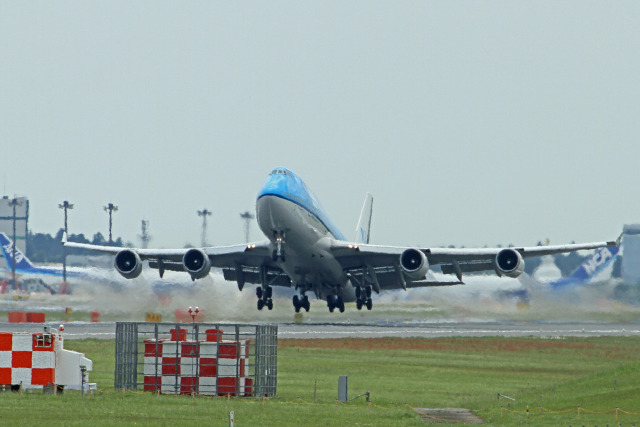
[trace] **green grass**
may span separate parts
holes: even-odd
[[[621,425],[640,424],[640,337],[601,337],[556,339],[524,338],[359,339],[315,340],[279,340],[278,397],[264,402],[258,399],[234,399],[181,396],[168,396],[139,392],[113,391],[114,341],[92,340],[65,340],[66,348],[86,353],[95,364],[90,381],[98,383],[99,390],[94,396],[82,398],[79,392],[67,392],[59,396],[45,395],[38,391],[23,394],[6,392],[0,394],[0,424],[117,425],[204,425],[229,426],[228,412],[235,411],[236,426],[271,425],[285,426],[314,425],[328,426],[357,425],[383,426],[390,425],[425,425],[411,409],[405,412],[404,404],[414,407],[467,407],[484,419],[486,425],[616,425],[615,407],[634,414],[618,413]],[[349,393],[351,397],[366,391],[371,393],[372,408],[361,398],[346,405],[335,405],[339,375],[349,375]],[[497,392],[516,398],[516,402],[497,398]],[[582,408],[581,417],[577,418],[577,406]],[[543,408],[542,416],[538,418],[539,405]],[[528,404],[531,415],[525,415]],[[314,403],[314,384],[317,388]]]

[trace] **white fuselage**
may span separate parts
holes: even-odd
[[[296,203],[274,195],[266,195],[259,198],[256,203],[257,221],[261,230],[272,243],[275,250],[278,244],[278,238],[282,239],[282,248],[286,255],[284,261],[278,259],[278,264],[291,279],[294,285],[303,291],[313,290],[318,298],[325,299],[328,294],[340,295],[345,302],[355,301],[355,289],[351,285],[340,264],[330,252],[331,244],[334,238],[325,225],[313,214]]]

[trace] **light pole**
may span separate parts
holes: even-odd
[[[250,221],[254,219],[256,217],[248,211],[245,212],[240,214],[240,216],[245,222],[245,239],[246,243],[249,243],[249,235]]]
[[[111,203],[107,204],[109,205],[103,207],[104,211],[109,213],[109,243],[111,244],[113,243],[112,236],[112,213],[118,211],[118,207]]]
[[[141,222],[141,235],[139,235],[139,237],[142,243],[142,248],[146,249],[148,247],[148,243],[151,239],[151,237],[148,233],[149,221],[143,219]]]
[[[206,240],[207,220],[207,216],[211,216],[212,212],[205,208],[205,209],[197,211],[198,215],[203,217],[202,232],[201,240],[202,246],[202,247],[206,247],[207,245]]]
[[[62,204],[59,204],[59,208],[64,210],[64,228],[65,240],[68,236],[68,210],[72,210],[74,205],[65,200]],[[67,248],[63,244],[63,282],[67,282],[66,269],[66,264]]]
[[[12,222],[13,234],[12,257],[12,275],[14,287],[14,290],[18,290],[18,284],[17,284],[15,271],[16,267],[16,242],[17,244],[16,235],[16,207],[22,205],[18,198],[14,198],[9,200],[8,204],[12,207]]]

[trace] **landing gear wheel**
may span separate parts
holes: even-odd
[[[332,295],[328,295],[327,298],[327,304],[330,312],[333,313],[334,309],[336,308],[335,303],[335,297]]]
[[[294,308],[296,313],[299,313],[300,311],[301,306],[300,299],[298,295],[294,295],[292,300]]]
[[[263,294],[263,290],[262,287],[257,287],[256,290],[256,296],[259,298],[257,299],[262,299]]]
[[[257,306],[258,310],[262,310],[264,307],[265,303],[263,299],[258,299],[257,304]]]
[[[270,286],[266,288],[264,294],[265,299],[270,299],[272,298],[272,294],[273,290]]]
[[[309,312],[310,308],[310,303],[308,298],[305,294],[305,296],[303,296],[303,300],[302,305],[306,312]]]
[[[268,310],[272,310],[273,308],[273,303],[272,299],[269,298],[266,302],[267,303],[265,303],[268,309]]]
[[[371,286],[367,286],[365,289],[365,291],[366,297],[370,299],[372,294],[372,290]]]
[[[361,310],[363,306],[363,303],[361,299],[357,299],[356,304],[358,310]]]
[[[336,309],[337,307],[342,314],[345,310],[344,302],[342,298],[339,296],[337,296],[336,299]]]
[[[372,308],[372,300],[370,297],[368,300],[367,298],[366,304],[367,310],[371,310]]]

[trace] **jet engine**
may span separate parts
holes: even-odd
[[[114,265],[117,271],[124,277],[128,279],[132,279],[138,277],[142,271],[142,262],[137,252],[127,249],[123,249],[116,254],[114,261]]]
[[[498,274],[513,278],[516,278],[524,272],[525,264],[524,260],[519,252],[510,248],[502,249],[496,256],[495,262],[497,271]]]
[[[421,250],[411,248],[404,250],[400,257],[400,265],[404,273],[409,279],[416,280],[424,278],[429,269],[429,264],[425,254]]]
[[[188,250],[184,255],[183,260],[183,264],[185,271],[189,273],[193,280],[204,278],[209,274],[211,267],[210,260],[206,253],[200,249],[193,248]]]

